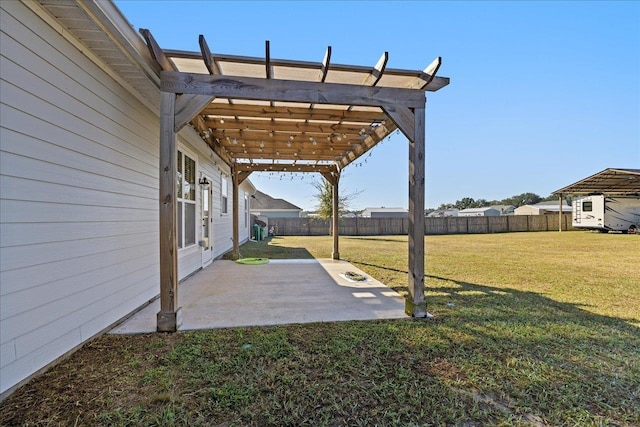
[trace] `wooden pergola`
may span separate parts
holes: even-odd
[[[178,299],[176,177],[177,164],[176,133],[186,125],[191,125],[218,156],[230,167],[233,187],[233,255],[239,257],[238,204],[238,187],[252,172],[304,172],[319,173],[333,185],[333,259],[339,259],[338,220],[338,197],[341,171],[398,128],[409,140],[409,296],[406,301],[406,311],[410,316],[423,317],[427,315],[424,297],[425,91],[436,91],[450,83],[448,78],[435,76],[442,61],[438,56],[423,72],[385,68],[389,55],[385,52],[373,68],[332,64],[330,46],[321,63],[271,59],[269,41],[266,42],[264,58],[212,54],[203,35],[199,37],[200,52],[162,50],[148,30],[140,29],[151,54],[161,68],[160,175],[160,254],[161,308],[157,318],[157,331],[176,331],[182,322]]]

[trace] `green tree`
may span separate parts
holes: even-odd
[[[461,210],[464,209],[476,207],[476,201],[472,198],[468,197],[464,197],[464,198],[458,201],[454,204],[454,207]]]
[[[325,219],[332,218],[333,214],[333,187],[331,183],[322,177],[321,181],[313,181],[312,184],[316,191],[314,195],[318,202],[317,211],[318,216]],[[360,192],[355,192],[342,195],[339,196],[338,205],[339,216],[342,216],[346,212],[350,202],[357,197]]]
[[[543,200],[540,196],[534,193],[522,193],[522,194],[510,197],[502,200],[502,204],[511,205],[515,206],[516,208],[521,206],[534,204],[538,203]]]

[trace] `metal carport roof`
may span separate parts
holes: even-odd
[[[559,195],[566,194],[583,195],[600,193],[605,194],[614,194],[621,195],[640,194],[640,169],[608,168],[598,173],[565,187],[555,191],[551,194]]]

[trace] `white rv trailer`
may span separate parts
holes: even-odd
[[[573,218],[572,225],[576,228],[581,228],[606,232],[610,231],[635,232],[640,229],[640,196],[608,196],[600,194],[598,195],[589,195],[573,200]]]

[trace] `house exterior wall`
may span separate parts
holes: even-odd
[[[536,205],[526,205],[519,207],[514,210],[514,215],[559,215],[559,210],[558,205],[550,205],[538,204]],[[563,205],[563,212],[571,212],[572,208],[568,205]]]
[[[0,393],[4,393],[26,378],[102,331],[159,294],[158,154],[159,115],[147,107],[103,70],[104,64],[96,64],[21,2],[0,2],[0,68],[0,187]],[[188,126],[180,132],[179,145],[197,156],[197,170],[207,172],[219,187],[221,164],[192,129]],[[232,216],[219,214],[220,202],[214,191],[214,255],[219,256],[231,248]],[[179,277],[185,277],[202,267],[202,249],[196,245],[179,251]],[[240,219],[240,239],[247,240],[249,231]],[[198,190],[196,212],[202,208]],[[201,228],[196,226],[196,241],[200,239]],[[245,190],[240,193],[241,207],[246,195]]]
[[[371,212],[370,217],[373,218],[408,218],[408,212]]]
[[[458,214],[459,217],[469,217],[490,216],[500,216],[500,212],[498,210],[491,208],[483,209],[480,208],[476,209],[459,210]]]
[[[300,211],[281,211],[259,210],[254,210],[251,214],[264,216],[270,218],[300,218]]]
[[[392,208],[387,209],[381,208],[382,209],[374,208],[376,209],[365,208],[362,213],[361,216],[365,218],[408,218],[408,210],[400,210]]]

